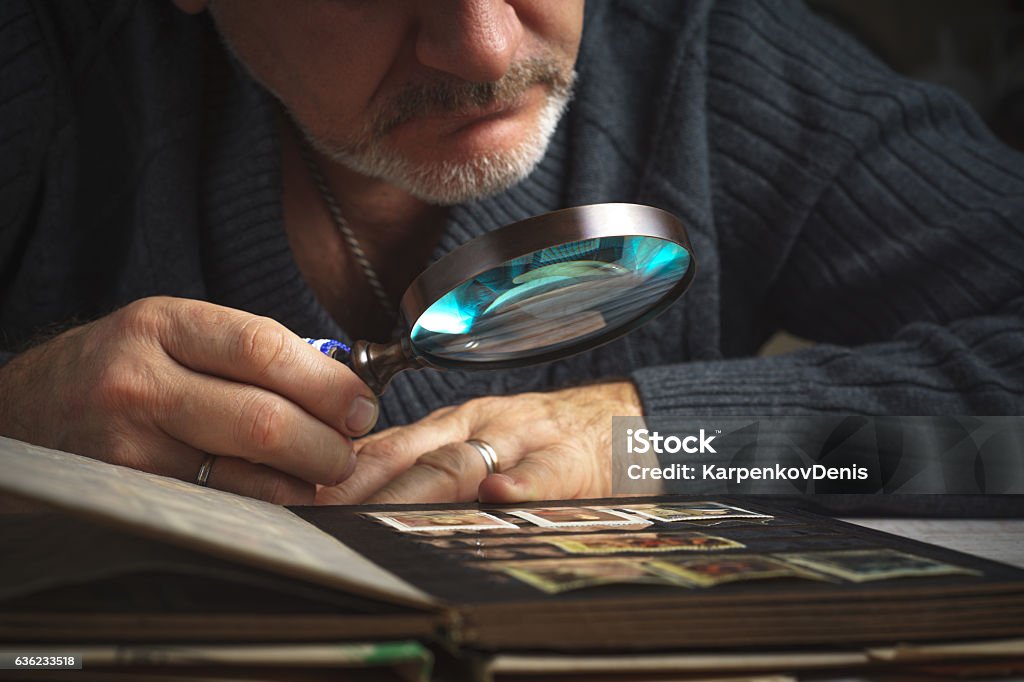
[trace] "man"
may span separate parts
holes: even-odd
[[[7,435],[282,503],[455,500],[509,501],[607,494],[611,415],[684,413],[744,414],[780,413],[1019,414],[1024,393],[1024,166],[1021,157],[998,145],[963,105],[945,91],[902,80],[796,4],[757,2],[594,2],[529,0],[383,1],[175,0],[182,14],[156,2],[3,6],[4,188],[2,326],[11,342],[25,342],[46,325],[96,318],[15,355],[0,372],[0,431]],[[428,260],[489,229],[557,207],[606,201],[651,203],[679,215],[687,226],[702,269],[689,294],[651,324],[606,347],[542,367],[487,373],[406,373],[378,403],[352,373],[304,345],[298,336],[382,339],[394,328],[393,303]],[[818,347],[778,358],[749,357],[779,327],[818,341]],[[493,446],[501,472],[492,474],[470,439]],[[393,427],[361,439],[375,424]]]

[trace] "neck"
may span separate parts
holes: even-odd
[[[367,177],[317,154],[317,159],[324,177],[345,217],[350,223],[361,226],[375,234],[380,230],[387,232],[401,231],[401,226],[414,225],[430,217],[444,214],[444,209],[434,206],[414,197],[407,192],[381,179]]]
[[[392,301],[397,302],[408,285],[426,264],[443,228],[447,212],[445,208],[427,204],[395,186],[376,178],[370,178],[318,156],[319,167],[342,215],[388,290]]]
[[[336,227],[302,157],[299,145],[304,143],[283,114],[278,120],[282,144],[283,194],[285,226],[297,265],[323,305],[346,331],[353,336],[373,340],[386,340],[395,321],[382,311],[358,265]],[[389,298],[396,306],[409,284],[424,269],[445,225],[446,209],[428,204],[381,180],[364,176],[316,154],[318,167],[345,220],[353,231],[380,279]]]
[[[422,240],[436,241],[447,213],[445,208],[430,204],[415,197],[406,191],[382,179],[366,176],[330,159],[316,150],[312,150],[312,156],[331,194],[346,222],[356,231],[360,243],[369,254],[374,251],[392,252],[393,245]],[[282,137],[288,136],[295,146],[308,144],[293,125],[282,115],[278,120],[286,128]],[[305,168],[299,170],[304,175],[309,175]]]

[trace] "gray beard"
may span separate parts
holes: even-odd
[[[331,160],[365,176],[381,179],[430,204],[453,205],[497,194],[513,186],[528,176],[542,159],[559,122],[571,98],[571,88],[556,88],[547,94],[546,100],[534,127],[527,136],[510,149],[484,153],[462,162],[446,161],[431,163],[416,163],[387,147],[378,136],[353,145],[341,145],[317,138],[298,125],[313,148]]]
[[[559,122],[571,100],[576,74],[570,66],[551,56],[530,59],[514,64],[503,78],[494,83],[469,83],[444,80],[407,87],[382,105],[366,128],[347,140],[327,140],[315,136],[291,112],[286,102],[250,69],[222,30],[218,30],[223,45],[237,62],[281,103],[285,111],[313,149],[335,162],[360,174],[388,182],[427,203],[445,206],[458,204],[500,193],[526,178],[543,158]],[[488,152],[463,162],[416,163],[386,146],[385,139],[391,130],[416,116],[465,110],[475,106],[485,106],[496,101],[513,102],[537,83],[547,86],[546,100],[535,126],[524,139],[509,150]],[[215,4],[211,4],[211,14],[220,28]]]

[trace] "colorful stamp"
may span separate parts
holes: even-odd
[[[907,553],[893,549],[869,549],[778,554],[778,557],[790,563],[858,583],[906,577],[925,577],[945,575],[982,575],[978,571]]]
[[[498,561],[527,560],[537,558],[564,558],[565,553],[558,548],[546,545],[535,545],[533,546],[496,547],[483,546],[475,548],[468,548],[454,549],[449,552],[448,556],[462,557],[468,560],[479,561]]]
[[[755,555],[714,555],[716,556],[658,558],[648,562],[651,568],[671,579],[679,580],[686,584],[704,587],[709,587],[725,583],[767,579],[792,578],[823,580],[819,576],[777,559]]]
[[[663,552],[724,550],[745,548],[743,544],[726,538],[695,532],[670,534],[664,533],[628,533],[593,535],[567,535],[544,538],[544,541],[572,554],[610,554],[628,552],[658,553]]]
[[[502,572],[549,594],[553,594],[590,587],[615,584],[649,584],[672,585],[676,584],[650,569],[642,559],[606,558],[577,558],[575,559],[543,560],[493,563],[488,568]]]
[[[538,526],[552,528],[562,527],[599,526],[650,525],[650,521],[614,509],[591,507],[550,507],[507,511],[508,514],[530,522]]]
[[[629,512],[647,518],[663,522],[735,519],[772,519],[771,515],[758,513],[727,504],[714,502],[693,502],[689,503],[666,503],[655,505],[640,505],[622,508]]]
[[[374,512],[365,515],[403,532],[470,530],[476,530],[518,528],[515,524],[500,519],[490,514],[474,510],[438,510],[432,511]]]

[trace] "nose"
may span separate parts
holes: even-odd
[[[449,74],[469,82],[490,82],[498,80],[507,72],[522,41],[524,29],[513,6],[503,0],[415,0],[422,9],[416,41],[416,56],[423,65]]]

